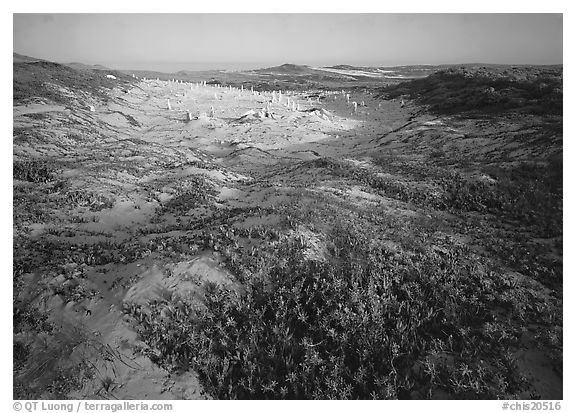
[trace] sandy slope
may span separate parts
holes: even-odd
[[[261,206],[269,196],[279,203],[284,197],[268,190],[248,192],[234,187],[239,182],[244,182],[265,171],[268,165],[315,157],[316,151],[333,152],[340,146],[337,135],[353,128],[360,121],[335,115],[328,120],[307,112],[294,112],[278,104],[271,106],[276,119],[259,119],[235,120],[248,110],[263,108],[270,97],[243,92],[150,81],[126,93],[117,91],[115,100],[90,112],[88,107],[71,109],[56,105],[38,103],[14,107],[14,127],[23,129],[38,128],[42,131],[29,141],[15,141],[14,157],[28,156],[50,158],[68,165],[61,174],[72,182],[72,189],[88,189],[115,200],[112,207],[98,211],[88,211],[84,208],[53,211],[60,215],[82,218],[85,222],[71,224],[34,224],[30,226],[34,238],[50,237],[46,232],[55,227],[69,232],[52,238],[72,243],[87,244],[103,241],[118,242],[132,239],[137,229],[150,223],[156,207],[172,198],[175,186],[188,177],[200,174],[206,177],[218,191],[218,199],[229,204]],[[62,276],[52,279],[48,284],[55,286],[78,283],[92,295],[65,302],[57,295],[44,293],[37,299],[44,302],[52,320],[64,329],[79,328],[89,340],[65,355],[72,360],[87,360],[97,371],[96,378],[70,397],[156,399],[205,397],[193,373],[171,375],[153,364],[147,356],[132,354],[139,339],[121,312],[123,303],[140,303],[156,298],[164,289],[194,292],[203,281],[230,282],[227,273],[219,265],[218,257],[210,254],[182,261],[160,262],[152,255],[126,265],[91,266],[79,269],[82,276],[71,281]],[[302,97],[301,110],[322,106],[310,104]],[[185,123],[185,112],[188,108],[195,119]],[[194,163],[209,163],[213,168],[189,166]],[[108,377],[113,383],[105,388],[102,382]],[[168,97],[171,101],[172,110],[165,109]],[[208,117],[211,107],[215,109],[215,117]],[[172,277],[166,278],[166,269],[171,269]]]
[[[374,168],[368,156],[383,153],[422,159],[434,150],[489,158],[497,151],[509,153],[511,162],[529,156],[547,156],[551,153],[535,153],[511,137],[521,129],[508,121],[510,142],[490,139],[487,134],[500,126],[491,124],[479,134],[481,121],[440,118],[422,113],[415,106],[400,107],[399,102],[375,100],[369,93],[352,92],[350,102],[364,103],[356,114],[341,92],[324,92],[320,104],[305,93],[290,95],[300,106],[301,111],[293,111],[278,103],[270,104],[274,118],[240,117],[251,110],[257,113],[272,99],[269,93],[254,95],[248,90],[242,91],[151,80],[142,82],[127,93],[115,89],[113,100],[90,111],[88,106],[67,108],[48,104],[34,104],[14,107],[14,126],[20,133],[14,143],[15,160],[26,157],[48,158],[63,166],[62,176],[70,182],[70,190],[89,190],[111,200],[111,207],[99,210],[83,206],[54,208],[51,221],[31,223],[17,230],[27,232],[30,238],[85,245],[105,241],[112,243],[174,238],[188,234],[184,220],[212,219],[220,211],[233,208],[278,206],[289,202],[295,192],[304,188],[334,200],[377,207],[399,216],[419,216],[425,213],[405,204],[332,179],[321,169],[302,168],[300,162],[325,157],[334,158],[368,170]],[[91,293],[67,299],[48,290],[38,292],[37,302],[43,302],[52,319],[67,329],[74,325],[85,339],[59,360],[87,360],[97,371],[96,377],[70,396],[82,398],[186,399],[207,397],[193,373],[171,374],[152,363],[146,355],[135,351],[142,346],[130,321],[122,313],[122,306],[131,303],[143,303],[172,291],[201,297],[203,281],[234,284],[233,279],[223,267],[219,252],[192,248],[185,254],[154,250],[129,263],[109,264],[70,264],[70,270],[78,275],[70,278],[41,273],[27,275],[32,280],[43,279],[42,284],[55,287],[74,284]],[[161,212],[196,176],[201,176],[215,193],[214,201],[180,213]],[[273,213],[239,217],[232,223],[236,228],[276,224]],[[539,359],[541,355],[532,350],[523,359]],[[548,383],[557,383],[557,379],[547,369]],[[552,396],[557,386],[542,390]],[[192,120],[186,121],[186,110],[191,112]],[[110,385],[102,385],[106,378],[112,379]],[[25,182],[15,182],[15,186],[26,186]],[[168,98],[173,109],[166,109]],[[407,179],[400,176],[389,176],[393,179]]]

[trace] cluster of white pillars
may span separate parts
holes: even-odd
[[[285,93],[283,97],[282,90],[261,93],[254,90],[254,86],[250,86],[250,92],[255,96],[262,95],[271,97],[271,101],[266,102],[266,111],[270,113],[271,103],[279,103],[286,107],[288,110],[297,111],[301,111],[301,105],[294,96]],[[202,81],[194,83],[185,82],[180,80],[172,79],[173,82],[180,83],[185,83],[186,85],[190,85],[190,90],[201,87],[207,87],[207,81]],[[231,85],[225,86],[218,84],[212,86],[217,89],[238,90],[241,95],[245,90],[244,85],[240,84],[240,88],[236,88]],[[350,103],[350,95],[346,93],[342,89],[342,93],[348,103]],[[215,116],[215,109],[211,105],[209,114],[210,118]],[[192,117],[190,110],[186,110],[186,120],[190,121]],[[168,110],[172,110],[170,99],[166,99],[166,106]],[[357,113],[358,106],[358,102],[351,102],[354,108],[354,113]],[[221,95],[214,93],[215,100],[221,99]],[[312,100],[309,96],[306,101],[310,105],[312,104]],[[320,96],[316,96],[316,103],[320,104]],[[360,104],[363,106],[364,102]]]

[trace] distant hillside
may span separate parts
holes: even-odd
[[[432,112],[444,113],[520,111],[526,113],[551,114],[561,115],[563,108],[563,71],[561,66],[530,66],[518,67],[495,65],[488,67],[465,67],[444,69],[425,78],[402,83],[380,89],[379,96],[385,99],[391,99],[405,96],[415,100],[420,104],[427,105]]]
[[[384,67],[360,67],[349,65],[336,65],[324,67],[316,67],[287,63],[278,66],[256,69],[234,71],[212,70],[181,70],[175,73],[165,73],[147,70],[121,70],[128,75],[134,74],[139,77],[156,78],[163,80],[175,79],[194,82],[204,80],[226,84],[235,84],[239,82],[251,82],[262,90],[275,87],[288,88],[295,86],[302,87],[314,87],[320,83],[330,87],[334,81],[340,85],[343,82],[350,82],[349,87],[354,87],[360,84],[379,82],[386,84],[424,77],[441,69],[437,66],[401,66],[388,68]],[[289,82],[288,84],[276,85],[267,85],[267,82]]]
[[[35,97],[44,97],[57,103],[68,104],[71,100],[71,96],[65,91],[89,93],[100,99],[107,99],[107,91],[117,86],[125,86],[133,82],[132,78],[116,71],[108,71],[108,73],[115,75],[118,79],[108,79],[103,72],[95,70],[77,70],[65,65],[46,61],[32,59],[24,61],[13,62],[13,97],[14,103],[20,103]]]
[[[112,70],[102,65],[97,64],[95,65],[88,65],[81,63],[77,62],[74,62],[70,63],[66,63],[65,65],[72,68],[76,70]]]
[[[354,66],[344,64],[340,64],[340,65],[327,66],[327,68],[345,70],[355,70],[359,68]]]
[[[13,53],[13,63],[21,63],[42,62],[46,62],[46,60],[41,59],[19,54],[17,53]]]
[[[253,70],[254,72],[261,73],[288,74],[307,74],[314,70],[309,67],[305,65],[289,64],[283,64],[279,66]]]
[[[354,82],[360,80],[369,80],[373,81],[377,79],[384,79],[384,77],[375,67],[368,70],[347,65],[340,65],[329,67],[311,67],[306,65],[284,64],[282,65],[268,68],[253,70],[250,72],[256,74],[270,76],[295,76],[294,81],[302,81],[306,80],[314,82],[337,81],[339,82],[346,81]]]
[[[73,62],[71,63],[64,63],[62,64],[76,70],[112,70],[100,64],[92,65],[88,65],[83,63],[77,62]],[[24,63],[47,62],[52,62],[48,60],[22,55],[17,53],[13,53],[13,63]]]

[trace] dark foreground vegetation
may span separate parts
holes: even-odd
[[[399,255],[384,246],[382,240],[371,239],[352,226],[335,228],[331,235],[330,253],[325,261],[308,260],[303,255],[304,245],[293,242],[280,243],[273,253],[262,258],[244,281],[245,292],[240,293],[214,285],[208,286],[203,305],[191,305],[176,295],[168,300],[153,302],[147,310],[136,305],[125,310],[139,321],[140,334],[152,350],[153,359],[170,369],[196,368],[212,396],[217,398],[378,399],[413,398],[513,398],[527,389],[525,379],[518,372],[511,354],[502,353],[501,348],[517,341],[519,337],[509,322],[501,322],[491,310],[498,307],[514,308],[517,303],[500,299],[493,291],[504,291],[510,287],[506,279],[495,273],[479,258],[462,249],[433,253],[412,252]]]
[[[383,216],[364,208],[345,210],[327,206],[328,200],[319,198],[310,206],[284,209],[284,224],[261,239],[260,252],[237,249],[243,235],[225,226],[208,245],[218,245],[241,289],[207,284],[201,301],[190,301],[174,292],[149,305],[128,305],[123,311],[132,316],[153,360],[172,371],[197,370],[208,391],[216,398],[280,398],[313,399],[374,398],[538,398],[517,365],[512,351],[521,344],[524,324],[539,324],[553,364],[561,371],[562,350],[558,338],[561,315],[557,313],[558,297],[539,296],[502,269],[509,266],[547,286],[562,290],[562,264],[543,255],[539,248],[525,239],[507,240],[508,234],[465,218],[461,224],[484,237],[478,240],[484,252],[439,237],[450,225],[437,218],[414,221]],[[392,192],[386,184],[352,172],[345,175],[373,191],[385,191],[387,196],[433,211],[450,210],[464,219],[469,211],[483,211],[493,207],[497,222],[519,222],[536,233],[543,230],[548,238],[561,235],[557,193],[549,192],[538,202],[525,202],[524,197],[535,196],[531,188],[484,187],[477,189],[472,182],[446,187],[442,202],[426,202],[425,196],[396,186]],[[312,245],[304,239],[287,236],[287,229],[311,228],[327,239],[325,251],[313,257],[306,254]],[[314,162],[314,167],[344,168],[344,163],[323,160]],[[531,216],[543,217],[541,222],[531,221]]]

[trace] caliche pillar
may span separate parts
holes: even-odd
[[[172,109],[171,106],[170,100],[168,98],[167,101],[167,109],[170,110]]]

